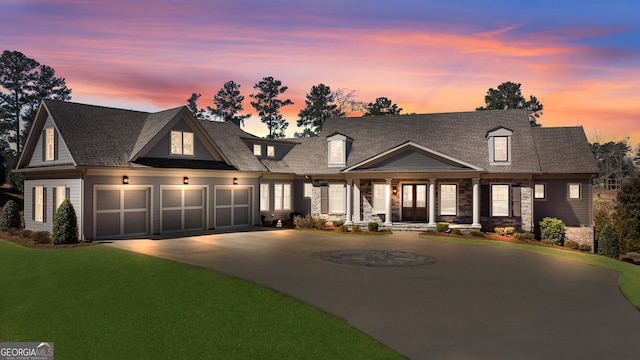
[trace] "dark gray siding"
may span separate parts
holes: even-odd
[[[311,180],[298,179],[294,181],[293,191],[296,196],[294,196],[294,211],[303,214],[301,215],[306,215],[307,213],[311,213],[311,197],[304,197],[304,183],[311,183]]]
[[[369,169],[383,169],[387,170],[410,169],[435,169],[458,170],[460,167],[445,161],[428,156],[411,150],[408,150],[367,167]]]
[[[292,178],[285,178],[281,179],[263,179],[259,182],[262,184],[269,184],[269,211],[261,211],[261,216],[265,216],[265,224],[270,224],[274,220],[286,220],[290,218],[290,214],[295,211],[295,206],[296,196],[303,194],[296,191],[296,187]],[[292,184],[291,193],[292,191],[290,209],[279,210],[275,210],[274,205],[275,201],[274,184]],[[258,200],[256,208],[260,209]]]
[[[73,164],[73,160],[67,147],[57,130],[55,128],[57,145],[56,153],[57,152],[55,160],[45,161],[43,156],[44,152],[44,140],[43,133],[48,128],[54,127],[54,123],[52,117],[48,116],[42,131],[38,136],[38,140],[34,151],[29,163],[29,167],[47,166],[63,164]]]
[[[554,217],[562,220],[568,226],[588,226],[592,225],[592,192],[590,179],[538,179],[534,180],[534,184],[539,183],[545,184],[546,191],[546,195],[545,199],[534,199],[534,224],[537,229],[539,221],[546,217]],[[569,184],[580,184],[580,199],[569,199]]]
[[[254,144],[261,145],[261,156],[258,156],[258,158],[265,159],[282,160],[287,153],[292,149],[294,145],[290,145],[270,143],[265,143],[258,141],[260,140],[254,141],[245,140],[245,143],[250,150],[253,155],[253,148]],[[267,155],[267,146],[274,146],[274,157],[268,157]]]

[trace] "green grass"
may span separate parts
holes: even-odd
[[[624,297],[637,308],[640,309],[640,266],[635,265],[603,256],[589,253],[584,253],[543,246],[531,245],[488,240],[479,240],[463,238],[424,236],[425,238],[442,241],[462,243],[487,244],[498,246],[512,247],[543,254],[558,257],[563,259],[592,265],[620,272],[619,285],[620,290]]]
[[[108,359],[147,358],[180,359],[203,358],[228,359],[394,359],[402,356],[340,320],[320,310],[268,289],[248,282],[179,263],[101,246],[94,246],[53,250],[26,248],[0,240],[0,341],[54,341],[56,359]]]

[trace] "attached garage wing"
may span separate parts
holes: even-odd
[[[251,208],[252,188],[248,187],[216,187],[215,192],[215,228],[250,226],[252,223]]]
[[[94,189],[94,238],[97,239],[145,236],[150,234],[150,187],[116,186],[96,186]]]
[[[207,226],[206,223],[206,187],[196,186],[161,186],[161,232],[194,231],[205,230]]]

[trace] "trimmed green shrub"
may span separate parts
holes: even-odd
[[[562,246],[564,242],[565,238],[565,231],[566,227],[562,220],[555,218],[546,217],[541,220],[539,224],[540,224],[541,237],[542,240],[552,240],[556,244]]]
[[[600,254],[611,258],[618,259],[619,257],[619,247],[618,242],[617,235],[612,225],[607,225],[600,231],[600,236],[598,240],[598,254]]]
[[[520,233],[517,232],[513,235],[515,239],[520,240],[535,240],[535,235],[532,233],[528,232],[524,232]]]
[[[578,247],[578,250],[586,252],[591,252],[592,250],[592,249],[591,245],[583,243],[580,243]]]
[[[51,234],[47,231],[38,231],[36,232],[32,232],[31,238],[33,239],[35,243],[42,244],[48,244],[52,243],[52,239]]]
[[[505,228],[503,227],[496,227],[495,226],[494,231],[497,235],[504,235],[505,233]]]
[[[484,237],[485,235],[485,233],[481,231],[479,231],[475,230],[477,231],[472,231],[470,234],[473,236],[480,237]]]
[[[516,231],[515,227],[505,227],[504,230],[504,235],[510,236],[508,235],[514,235]]]
[[[293,221],[295,228],[300,229],[311,229],[315,227],[315,220],[311,214],[306,214],[304,217],[300,216],[294,216]]]
[[[332,222],[333,226],[338,227],[342,226],[343,224],[344,226],[345,221],[343,220],[333,220]]]
[[[10,200],[5,203],[2,209],[2,213],[0,216],[0,231],[6,231],[9,229],[17,229],[21,227],[21,221],[18,207],[15,201]]]
[[[449,223],[445,222],[437,222],[436,224],[436,228],[437,232],[447,232],[449,229]]]
[[[348,232],[348,228],[347,226],[343,224],[344,225],[340,225],[339,228],[340,232]]]
[[[574,250],[578,250],[580,245],[578,242],[570,240],[566,240],[564,244],[565,247],[570,248]]]
[[[462,232],[461,231],[459,228],[452,228],[451,231],[451,233],[457,235],[461,235]]]
[[[326,225],[327,220],[324,218],[320,216],[317,216],[314,221],[314,225],[316,229],[324,230]]]
[[[71,244],[78,243],[78,227],[76,214],[72,204],[69,200],[64,200],[58,208],[54,217],[52,239],[54,244]]]
[[[371,232],[378,232],[379,224],[376,222],[369,222],[368,225],[368,230]]]
[[[26,229],[22,229],[20,232],[20,236],[24,238],[32,238],[33,234],[33,231]]]
[[[22,174],[11,171],[9,174],[9,180],[11,184],[12,189],[16,190],[22,194],[23,192],[24,194],[24,178]]]
[[[353,225],[351,230],[356,233],[360,233],[361,231],[361,229],[359,225]]]

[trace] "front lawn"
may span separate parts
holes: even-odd
[[[132,358],[221,359],[394,359],[402,356],[327,313],[255,284],[179,263],[101,246],[60,249],[31,249],[0,240],[0,341],[54,341],[56,359],[127,359]]]
[[[590,253],[584,253],[553,247],[488,240],[481,240],[449,237],[423,236],[426,238],[435,240],[464,243],[485,244],[490,244],[498,246],[503,246],[519,248],[525,250],[553,256],[572,261],[575,261],[600,267],[620,272],[619,284],[620,290],[627,300],[633,304],[636,308],[640,309],[640,266],[628,263],[603,256]]]

